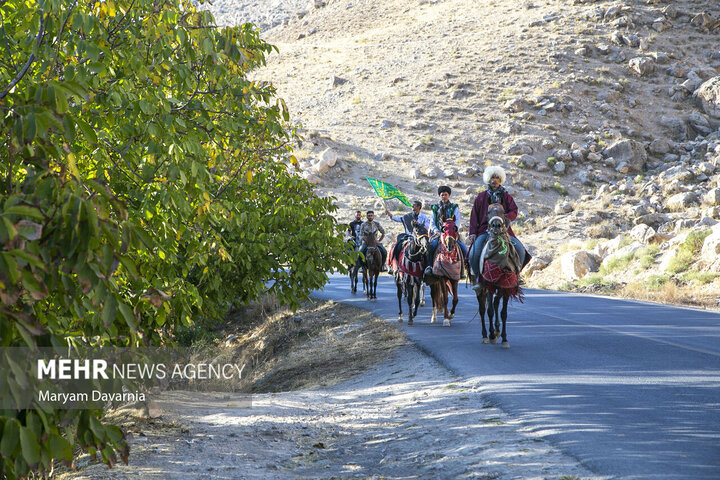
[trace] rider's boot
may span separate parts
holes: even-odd
[[[522,265],[520,269],[521,272],[530,261],[532,259],[532,255],[526,250],[525,255],[525,257]]]

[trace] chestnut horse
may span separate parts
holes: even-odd
[[[458,284],[462,275],[465,261],[458,242],[458,235],[454,217],[444,222],[440,239],[435,255],[433,267],[432,278],[425,281],[430,285],[433,308],[431,323],[437,323],[437,310],[442,308],[444,315],[443,326],[450,326],[458,301]],[[451,310],[448,311],[449,294],[453,297]]]
[[[422,277],[425,264],[425,258],[428,248],[428,232],[422,225],[415,223],[413,226],[413,232],[411,237],[406,243],[400,254],[398,261],[397,270],[395,274],[399,312],[398,322],[403,322],[402,301],[403,294],[406,297],[408,305],[408,325],[413,325],[420,303],[420,299],[422,284]]]
[[[498,336],[502,338],[502,348],[509,348],[506,329],[508,300],[512,298],[522,300],[521,280],[518,273],[522,268],[522,263],[507,231],[508,222],[504,215],[504,209],[501,204],[491,204],[488,209],[488,237],[481,255],[479,277],[481,287],[477,292],[477,297],[482,328],[482,344],[497,343]],[[487,310],[490,331],[489,336],[485,324],[485,314]],[[498,314],[499,304],[502,299],[502,308]],[[499,327],[502,319],[502,328]]]

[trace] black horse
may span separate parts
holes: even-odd
[[[358,253],[354,264],[349,265],[348,270],[350,279],[351,287],[351,293],[356,293],[359,279],[359,272],[363,266],[362,256]],[[354,252],[358,252],[359,249],[354,238],[350,238],[347,242],[351,247]]]
[[[421,291],[423,287],[422,281],[422,277],[425,266],[425,257],[427,253],[429,242],[427,229],[420,224],[414,223],[412,235],[406,241],[398,262],[398,268],[395,274],[395,279],[399,309],[399,314],[398,321],[403,323],[402,300],[403,294],[406,298],[408,303],[408,325],[413,325],[413,320],[417,313],[420,303]]]
[[[480,319],[482,326],[482,343],[497,343],[498,336],[502,338],[502,348],[509,348],[506,329],[508,300],[512,298],[522,300],[521,280],[518,273],[522,268],[522,259],[518,255],[507,232],[507,226],[502,205],[498,204],[489,205],[488,216],[488,230],[489,236],[482,253],[480,263],[481,269],[478,280],[481,284],[481,288],[477,291]],[[488,315],[489,335],[485,323],[485,314],[486,310]],[[499,305],[502,300],[502,308],[499,312]]]

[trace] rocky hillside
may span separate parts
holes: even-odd
[[[438,184],[449,184],[463,212],[465,227],[474,196],[483,189],[482,170],[489,164],[503,165],[508,173],[507,185],[522,210],[515,231],[537,257],[525,277],[531,286],[589,290],[688,303],[713,304],[720,289],[720,227],[715,227],[720,211],[720,5],[708,1],[616,0],[331,0],[327,1],[219,0],[212,6],[221,24],[252,20],[262,26],[264,37],[280,48],[257,77],[274,82],[307,139],[296,150],[306,176],[323,194],[336,196],[340,218],[349,220],[354,209],[382,208],[364,178],[366,174],[396,184],[411,198],[434,203]]]

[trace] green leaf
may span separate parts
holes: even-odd
[[[10,207],[4,211],[4,214],[9,215],[19,215],[23,216],[30,217],[42,220],[44,218],[43,215],[38,208],[29,206],[17,205]]]
[[[93,145],[97,143],[97,136],[95,131],[92,127],[82,120],[76,119],[77,125],[87,141]]]
[[[22,455],[29,465],[36,465],[40,460],[40,446],[34,432],[26,427],[20,427],[20,442],[22,450]]]
[[[0,453],[5,457],[10,457],[18,444],[19,440],[20,424],[15,418],[8,418],[5,423],[2,436],[0,440]]]
[[[105,300],[105,304],[102,313],[102,322],[105,327],[109,327],[115,320],[117,312],[117,302],[114,296],[111,293]]]
[[[67,461],[73,461],[73,454],[72,445],[64,438],[56,434],[52,434],[48,439],[46,443],[47,448],[52,457],[55,458]]]

